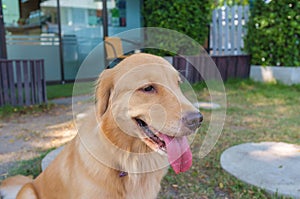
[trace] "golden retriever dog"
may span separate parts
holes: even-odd
[[[181,91],[179,73],[166,61],[160,57],[144,53],[140,53],[128,57],[113,68],[104,70],[100,76],[95,89],[95,107],[89,114],[79,129],[76,137],[65,146],[63,150],[47,168],[35,180],[22,176],[17,176],[6,179],[1,186],[1,194],[4,199],[12,198],[23,199],[91,199],[102,198],[125,199],[139,199],[156,198],[160,188],[160,182],[167,171],[169,164],[176,173],[188,171],[192,164],[192,156],[187,136],[195,132],[200,125],[203,119],[200,113],[187,99]]]

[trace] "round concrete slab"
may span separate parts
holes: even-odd
[[[279,142],[264,142],[260,143],[247,143],[231,147],[223,152],[221,156],[221,164],[222,168],[234,176],[243,181],[261,188],[271,193],[276,193],[280,195],[287,196],[300,199],[300,146],[296,145]]]
[[[43,158],[41,163],[42,171],[44,171],[48,166],[56,157],[62,150],[65,147],[60,147],[50,152]]]

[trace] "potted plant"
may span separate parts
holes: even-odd
[[[110,10],[112,19],[112,26],[119,26],[120,24],[119,16],[120,18],[119,10],[118,8],[114,8]]]

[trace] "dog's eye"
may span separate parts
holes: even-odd
[[[151,85],[148,86],[142,89],[144,92],[154,92],[155,90],[155,88]]]

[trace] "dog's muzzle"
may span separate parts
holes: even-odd
[[[192,131],[194,131],[201,126],[201,124],[203,120],[203,115],[199,112],[187,112],[187,114],[186,112],[182,118],[182,121],[185,126]]]

